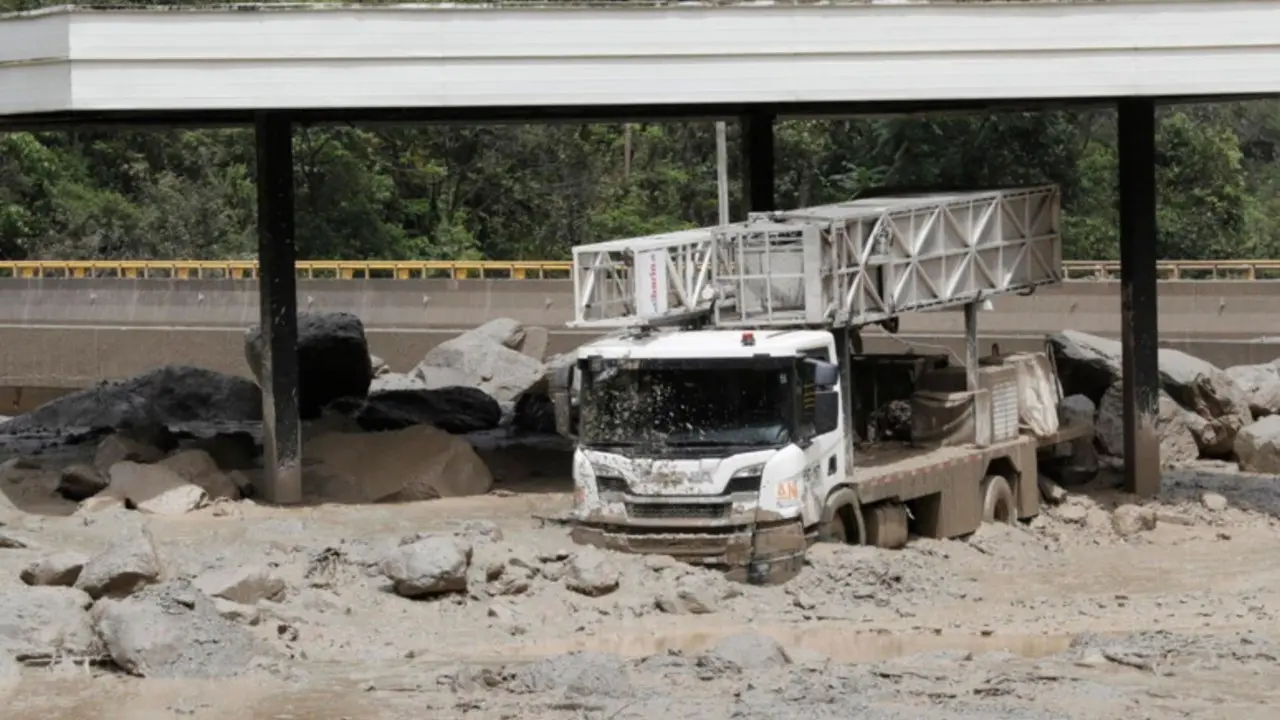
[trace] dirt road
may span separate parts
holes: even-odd
[[[1164,500],[1144,511],[1156,526],[1117,524],[1110,509],[1123,502],[1109,475],[1026,526],[985,528],[967,541],[918,540],[902,551],[819,545],[802,575],[781,588],[747,587],[666,559],[606,555],[595,596],[569,588],[577,553],[563,528],[534,519],[567,509],[569,496],[552,488],[517,488],[515,494],[398,505],[273,508],[243,502],[218,504],[183,517],[163,518],[123,510],[86,515],[51,497],[52,470],[8,470],[0,512],[0,594],[32,592],[18,577],[24,567],[53,552],[95,553],[128,525],[146,524],[162,557],[165,581],[181,581],[228,568],[260,567],[282,581],[286,591],[272,599],[223,611],[261,642],[262,653],[237,677],[217,679],[137,679],[86,664],[56,661],[0,682],[6,717],[12,720],[214,718],[337,720],[341,718],[877,718],[1273,718],[1280,697],[1280,493],[1274,480],[1205,466],[1168,473]],[[460,533],[473,547],[466,591],[415,602],[390,592],[378,564],[404,535],[426,532]]]

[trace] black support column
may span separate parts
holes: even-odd
[[[743,199],[746,205],[746,212],[753,212],[775,210],[775,178],[774,117],[773,113],[755,112],[741,117],[743,165]]]
[[[1146,497],[1155,496],[1160,490],[1160,448],[1156,426],[1159,392],[1157,297],[1157,230],[1155,164],[1155,105],[1152,99],[1128,98],[1118,104],[1118,129],[1122,339],[1123,405],[1126,490]]]
[[[289,116],[278,113],[259,113],[255,119],[257,163],[260,318],[264,348],[261,371],[264,407],[264,482],[261,491],[268,502],[287,504],[301,501],[301,429],[298,405],[297,317],[294,221],[292,126]]]

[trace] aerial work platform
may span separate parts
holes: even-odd
[[[1062,249],[1058,208],[1061,196],[1056,186],[867,198],[845,203],[752,215],[740,223],[578,246],[573,251],[574,327],[604,328],[698,322],[721,328],[857,327],[888,321],[904,313],[959,307],[999,294],[1033,292],[1036,287],[1062,281]]]

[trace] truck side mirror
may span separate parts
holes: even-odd
[[[836,390],[815,392],[814,413],[814,426],[816,435],[822,435],[837,430],[839,425],[840,397]]]
[[[571,390],[573,382],[575,368],[573,364],[566,364],[554,368],[549,379],[549,394],[554,409],[556,429],[557,433],[569,439],[575,439],[576,435],[572,420],[572,411]]]
[[[834,387],[838,384],[839,378],[839,370],[837,365],[823,361],[814,359],[808,359],[807,362],[812,366],[814,382],[815,387],[820,391],[829,389]]]

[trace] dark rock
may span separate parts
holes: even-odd
[[[376,392],[363,401],[348,399],[336,401],[330,408],[353,417],[363,430],[377,432],[398,430],[415,425],[430,425],[454,434],[462,434],[487,430],[497,427],[501,418],[501,409],[495,400],[477,388],[454,386],[434,390],[420,389],[401,389]]]
[[[515,404],[512,426],[520,430],[533,433],[556,433],[555,409],[551,399],[545,394],[526,393],[519,398]]]
[[[93,496],[97,494],[107,487],[108,481],[106,477],[91,465],[77,464],[65,468],[62,472],[56,490],[58,494],[67,499],[78,502]]]
[[[149,428],[180,426],[185,424],[254,422],[261,420],[262,401],[260,389],[251,381],[205,369],[187,366],[166,366],[123,381],[104,382],[93,387],[58,398],[0,426],[0,434],[19,434],[78,429],[92,436],[104,430],[130,430],[136,432]]]
[[[339,398],[363,397],[367,394],[373,371],[363,325],[359,318],[349,313],[305,313],[298,313],[299,411],[304,420],[319,417],[322,407]],[[261,383],[263,340],[260,326],[254,325],[245,335],[245,356],[251,370]]]

